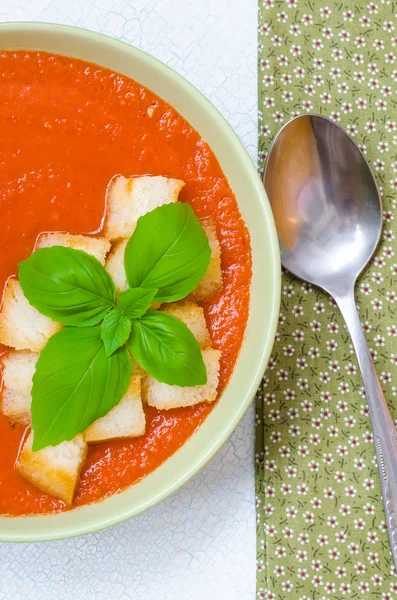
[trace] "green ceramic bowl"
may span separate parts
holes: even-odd
[[[161,466],[140,482],[121,493],[97,503],[57,515],[13,518],[0,518],[0,541],[49,541],[89,533],[118,523],[139,513],[168,496],[199,471],[219,449],[235,428],[247,409],[257,389],[270,354],[276,330],[280,291],[280,265],[278,245],[273,218],[262,183],[250,158],[237,136],[220,114],[204,96],[178,74],[157,60],[131,46],[106,36],[71,27],[36,23],[10,23],[0,25],[0,49],[12,50],[17,49],[42,50],[84,59],[129,76],[149,88],[179,111],[211,146],[236,196],[241,212],[250,231],[253,261],[250,313],[244,342],[234,373],[226,390],[204,423],[186,444]]]

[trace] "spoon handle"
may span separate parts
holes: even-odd
[[[335,299],[342,313],[351,336],[358,360],[363,380],[372,426],[382,493],[386,517],[387,528],[395,567],[397,570],[397,431],[389,410],[382,390],[359,318],[355,304],[354,295],[354,289],[350,293]]]

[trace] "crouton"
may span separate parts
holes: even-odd
[[[68,505],[72,503],[79,475],[87,454],[87,446],[81,434],[70,441],[65,441],[56,446],[49,446],[36,452],[32,452],[33,436],[33,431],[31,431],[24,444],[16,464],[16,471],[34,486],[43,492],[61,499]]]
[[[105,264],[105,259],[110,249],[110,243],[107,239],[81,235],[75,235],[64,233],[44,233],[39,236],[36,245],[36,249],[52,247],[53,246],[62,246],[84,251],[93,256],[103,265]]]
[[[141,378],[137,376],[132,377],[130,386],[126,394],[121,400],[108,414],[94,422],[84,433],[85,442],[97,442],[116,438],[135,437],[145,434],[145,414],[143,410],[141,398]]]
[[[203,309],[195,303],[186,301],[163,305],[161,310],[178,318],[187,325],[202,348],[209,346],[211,341],[205,318]]]
[[[31,400],[32,380],[39,354],[29,351],[17,351],[11,350],[1,358],[3,381],[3,386],[0,409],[3,414],[8,418],[11,423],[28,425],[31,420]]]
[[[135,361],[133,359],[132,372],[132,378],[137,377],[141,379],[147,375],[146,371]]]
[[[104,230],[104,236],[110,240],[131,237],[139,217],[159,206],[177,201],[179,193],[184,184],[184,181],[158,176],[144,176],[128,178],[118,175],[111,179],[106,194],[106,212]]]
[[[210,298],[222,289],[223,284],[222,279],[221,265],[220,246],[219,241],[217,237],[215,225],[210,221],[203,221],[202,224],[204,230],[207,236],[211,250],[211,257],[209,267],[198,285],[189,297],[197,301],[202,301]]]
[[[219,377],[219,368],[220,352],[211,348],[203,349],[202,355],[207,371],[207,384],[193,387],[183,387],[161,383],[149,375],[143,381],[143,389],[145,399],[149,405],[161,410],[190,406],[203,402],[215,402],[217,395],[217,389]]]
[[[111,252],[106,260],[105,267],[115,283],[116,289],[119,293],[126,290],[128,286],[124,265],[124,254],[127,243],[128,240],[123,240],[113,245]]]
[[[49,338],[61,328],[60,324],[43,315],[32,306],[28,302],[17,279],[11,278],[7,283],[3,294],[2,305],[0,315],[0,343],[18,350],[30,350],[34,352],[40,352],[45,345]]]

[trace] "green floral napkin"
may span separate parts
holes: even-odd
[[[346,598],[391,600],[397,597],[397,582],[389,548],[370,423],[361,378],[349,336],[334,302],[322,292],[285,274],[283,278],[280,323],[273,354],[257,397],[256,485],[257,489],[257,597],[269,600],[294,599],[305,600],[342,599]],[[283,123],[299,113],[316,112],[331,117],[347,130],[366,155],[382,192],[384,205],[384,234],[376,255],[360,280],[356,292],[360,314],[386,396],[393,414],[397,417],[397,241],[394,234],[397,185],[397,25],[396,3],[384,0],[348,2],[304,0],[261,0],[259,12],[259,84],[260,168],[273,137]]]

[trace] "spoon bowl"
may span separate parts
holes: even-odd
[[[348,282],[354,281],[368,262],[376,248],[380,238],[382,226],[382,209],[379,191],[369,165],[360,150],[344,130],[329,119],[318,115],[305,115],[296,117],[284,126],[277,135],[271,147],[264,174],[264,183],[272,207],[279,236],[282,263],[291,273],[320,287],[333,294]]]

